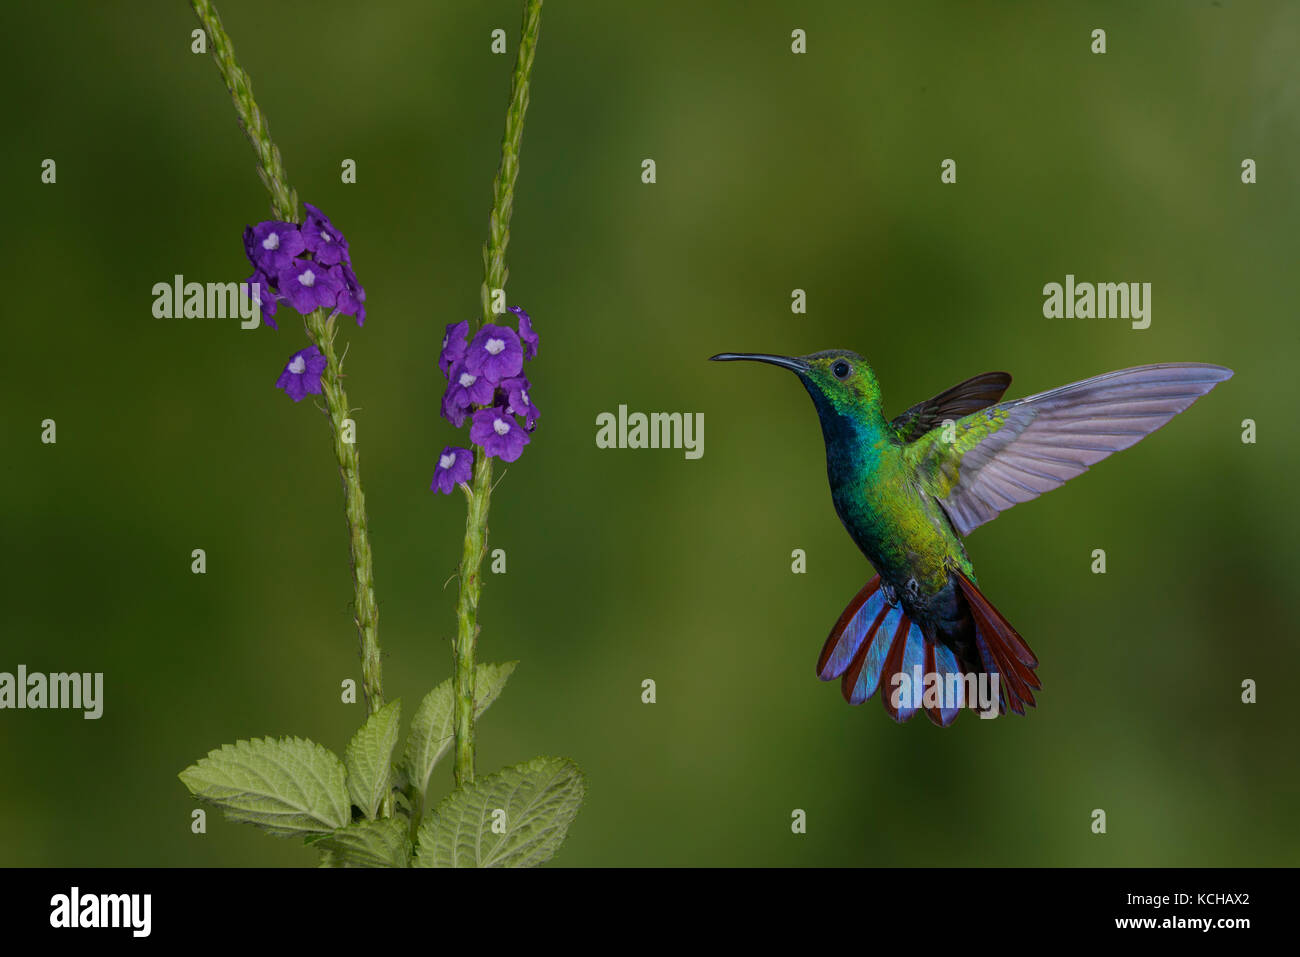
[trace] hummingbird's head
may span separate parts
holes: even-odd
[[[788,357],[766,354],[726,353],[711,356],[713,361],[756,361],[780,366],[796,373],[811,396],[825,425],[829,419],[842,416],[859,421],[879,412],[881,403],[880,389],[873,371],[865,359],[853,352],[842,350],[830,350],[799,357]]]

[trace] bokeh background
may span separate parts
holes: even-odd
[[[509,300],[529,308],[543,337],[533,376],[541,430],[494,497],[490,544],[507,549],[508,574],[486,578],[480,656],[522,664],[479,728],[482,772],[543,753],[573,756],[589,775],[589,798],[556,865],[1278,865],[1298,863],[1296,673],[1296,268],[1300,7],[1286,3],[746,3],[547,4],[509,248]],[[0,71],[10,97],[3,155],[5,308],[0,669],[104,671],[107,708],[98,722],[74,712],[0,712],[0,865],[313,865],[313,852],[211,815],[205,837],[189,833],[192,801],[175,774],[210,749],[240,737],[297,733],[342,751],[362,712],[339,702],[339,682],[358,673],[340,489],[322,417],[272,388],[286,357],[307,343],[295,320],[247,333],[230,321],[153,319],[151,286],[178,273],[202,282],[244,278],[241,228],[268,216],[268,201],[213,62],[189,51],[194,19],[186,3],[30,4],[9,8]],[[476,314],[489,200],[520,20],[518,2],[225,2],[219,7],[301,197],[322,206],[348,235],[371,312],[365,329],[343,328],[375,554],[387,691],[407,708],[447,676],[464,502],[428,491],[437,452],[460,437],[438,414],[436,353],[445,323]],[[967,544],[985,588],[1042,659],[1040,707],[1026,718],[894,726],[876,701],[851,709],[812,673],[825,632],[870,572],[831,511],[817,420],[797,380],[773,367],[707,364],[718,350],[807,352],[850,347],[873,361],[893,413],[980,370],[1011,370],[1014,397],[1144,361],[1197,360],[1229,364],[1237,375],[1149,440],[976,532]],[[704,412],[706,454],[596,449],[594,417],[623,403],[634,410]],[[1078,279],[1153,283],[1153,325],[1042,318],[1042,285]],[[808,315],[790,314],[791,289],[808,290]],[[39,443],[41,419],[57,419],[58,445]],[[495,27],[509,31],[508,55],[488,52]],[[957,159],[958,184],[940,185],[940,161]],[[1258,185],[1239,182],[1244,157],[1258,161]],[[43,158],[57,159],[57,185],[39,183]],[[1092,549],[1107,550],[1108,574],[1090,574]],[[1259,703],[1240,703],[1244,678],[1259,681]],[[807,30],[808,54],[789,52],[793,28]],[[791,574],[791,549],[806,549],[808,573]],[[340,183],[342,159],[357,160],[358,183]],[[1090,832],[1092,809],[1108,812],[1108,834]],[[1089,52],[1095,27],[1107,29],[1108,53]],[[1244,418],[1258,421],[1258,444],[1240,442]],[[808,812],[807,835],[790,833],[794,808]],[[207,549],[207,575],[189,572],[196,547]],[[641,183],[642,159],[657,160],[658,183]],[[658,703],[641,704],[643,679],[657,681]]]

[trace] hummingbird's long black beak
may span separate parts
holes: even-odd
[[[732,353],[722,353],[710,357],[712,361],[739,361],[744,360],[762,362],[779,366],[789,369],[797,373],[807,372],[809,367],[805,361],[797,358],[768,354]]]

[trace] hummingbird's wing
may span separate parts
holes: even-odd
[[[1234,373],[1229,368],[1201,363],[1166,363],[1116,371],[1019,400],[1001,403],[955,420],[955,428],[935,428],[904,448],[905,459],[914,469],[922,488],[938,500],[962,537],[1005,510],[1060,485],[1111,454],[1137,443]]]
[[[900,442],[906,443],[914,441],[949,419],[955,420],[996,403],[1002,397],[1012,380],[1006,372],[987,372],[968,379],[929,399],[916,404],[899,415],[891,422]]]

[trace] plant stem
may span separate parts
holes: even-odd
[[[369,537],[364,495],[359,472],[359,456],[355,442],[344,441],[344,428],[350,409],[342,381],[341,366],[334,347],[335,316],[326,317],[323,310],[316,310],[306,320],[309,336],[328,361],[321,381],[343,487],[345,511],[349,532],[349,548],[354,590],[354,614],[358,630],[364,693],[370,715],[383,707],[382,655],[378,640],[378,611],[373,582],[373,559]]]
[[[481,563],[487,547],[487,524],[493,461],[479,450],[476,459],[473,491],[468,501],[464,546],[460,565],[458,605],[458,631],[454,646],[454,720],[455,742],[454,769],[456,785],[462,787],[474,782],[475,769],[474,717],[475,675],[475,647],[478,631],[477,617],[480,591]]]
[[[483,248],[485,272],[481,293],[481,300],[484,322],[491,322],[494,317],[491,301],[493,289],[503,289],[508,275],[505,258],[510,235],[509,230],[526,111],[529,100],[529,81],[539,35],[542,0],[526,0],[521,34],[502,144],[502,158],[493,182],[493,203],[489,223],[489,237]]]
[[[378,613],[373,584],[373,563],[356,444],[344,441],[343,428],[351,407],[341,380],[341,368],[334,345],[334,319],[319,309],[305,318],[309,337],[328,361],[322,380],[322,389],[343,485],[355,599],[355,616],[360,642],[364,693],[370,715],[379,710],[384,703],[382,684],[382,659],[378,639]],[[270,194],[272,213],[277,220],[300,223],[297,194],[288,184],[280,152],[272,140],[265,119],[254,98],[250,77],[239,65],[230,40],[210,0],[190,0],[193,7],[208,36],[214,59],[231,95],[240,124],[257,154],[259,176]],[[391,811],[391,796],[385,806]]]
[[[481,563],[486,552],[493,463],[481,449],[477,452],[472,493],[467,509],[466,531],[459,576],[458,631],[454,644],[455,744],[454,772],[457,786],[463,787],[474,782],[475,767],[474,716],[475,686],[475,646],[479,629],[477,620],[480,591]],[[491,302],[494,290],[503,289],[508,275],[505,260],[525,117],[529,99],[529,81],[539,35],[542,0],[526,0],[502,144],[502,158],[494,179],[488,239],[483,248],[484,278],[480,293],[484,323],[495,318]]]
[[[232,97],[239,121],[258,157],[258,174],[271,196],[273,215],[277,220],[299,223],[297,194],[289,186],[280,153],[270,136],[266,122],[254,99],[250,77],[239,65],[230,40],[213,5],[207,0],[191,0],[191,4],[208,36],[213,57]]]

